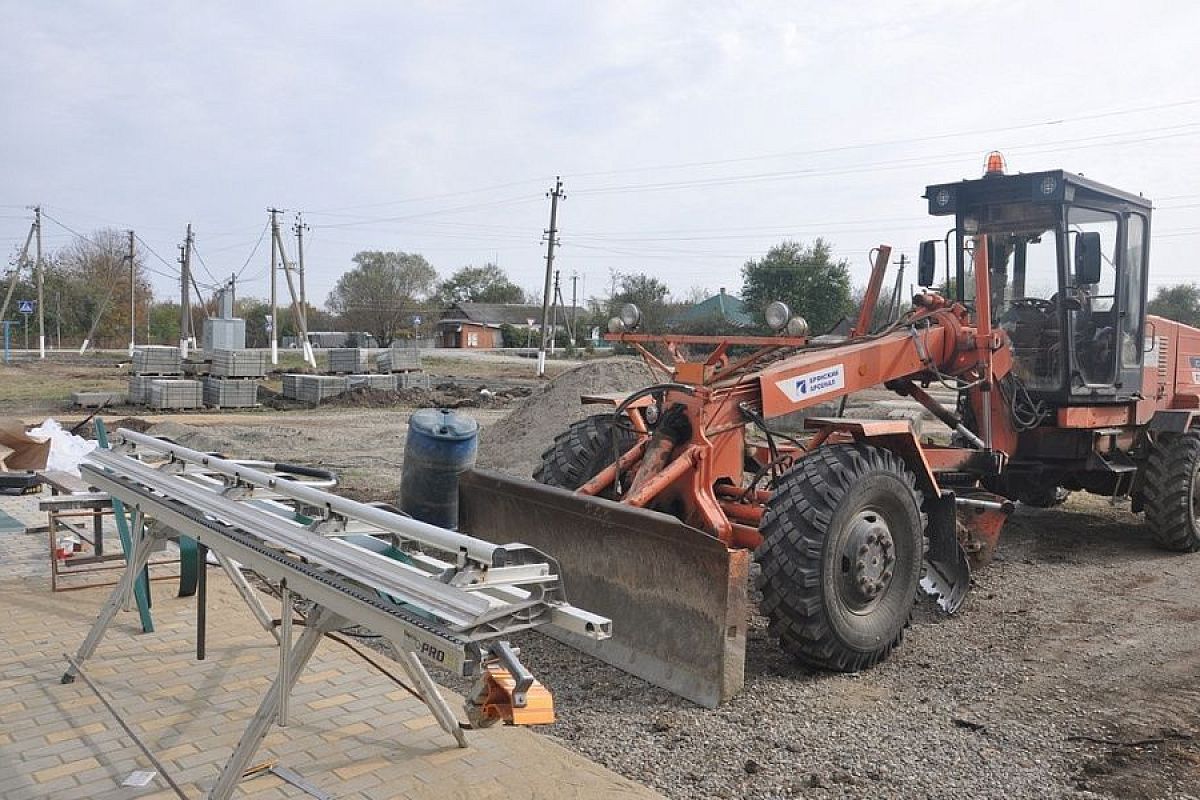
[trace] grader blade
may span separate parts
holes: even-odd
[[[717,539],[670,516],[487,471],[471,471],[460,477],[459,530],[495,543],[522,542],[537,548],[556,560],[561,568],[569,601],[612,619],[612,639],[597,642],[551,627],[544,629],[556,639],[698,704],[712,708],[733,696],[743,686],[745,643],[748,620],[747,580],[750,552],[728,549]]]

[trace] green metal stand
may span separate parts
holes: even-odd
[[[150,600],[148,568],[144,568],[133,583],[133,593],[144,633],[152,633],[154,629],[150,608]],[[111,502],[118,532],[127,562],[135,551],[133,539],[125,509],[122,501],[114,497]],[[108,436],[103,420],[97,416],[94,421],[98,445],[104,449],[109,449]]]

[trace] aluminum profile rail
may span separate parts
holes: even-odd
[[[348,626],[362,626],[392,642],[395,656],[442,729],[466,747],[464,730],[423,665],[429,663],[478,680],[466,704],[470,720],[516,719],[514,708],[525,708],[531,686],[549,698],[502,636],[540,626],[558,627],[598,640],[610,637],[610,620],[567,604],[556,562],[523,544],[497,545],[416,521],[383,508],[347,500],[323,490],[334,482],[328,472],[268,462],[239,462],[121,429],[114,438],[120,451],[95,451],[80,468],[86,481],[121,501],[132,515],[133,547],[121,577],[61,680],[73,682],[126,602],[151,555],[168,537],[187,536],[197,540],[200,555],[210,550],[262,627],[279,643],[279,672],[208,795],[215,800],[229,799],[272,724],[288,725],[290,690],[325,635]],[[277,622],[234,562],[276,585],[282,598]],[[197,597],[197,659],[204,659],[206,581],[202,580]],[[293,642],[293,596],[310,602],[303,629]],[[509,705],[490,706],[493,687],[507,693]],[[506,684],[496,683],[497,670],[505,676]]]
[[[95,451],[83,467],[86,479],[119,498],[131,492],[139,496],[126,502],[146,504],[154,497],[171,497],[204,518],[220,520],[254,539],[261,546],[287,553],[344,580],[418,610],[467,641],[475,641],[507,635],[546,623],[598,640],[608,638],[611,626],[607,619],[569,605],[556,562],[534,549],[518,543],[501,547],[376,507],[342,498],[312,486],[243,464],[121,429],[116,436],[120,442],[136,445],[121,452]],[[400,561],[310,529],[335,518],[341,531],[392,537],[455,557],[455,562],[415,550]],[[261,487],[273,497],[288,498],[326,515],[306,526],[298,521],[311,518],[297,513],[288,518],[247,501],[256,498],[251,487]],[[211,479],[213,474],[226,477],[225,483]],[[502,566],[485,566],[485,559]],[[159,461],[140,461],[134,455]]]
[[[133,455],[143,450],[168,456],[175,460],[200,466],[213,473],[225,476],[235,482],[271,489],[280,495],[322,510],[330,517],[337,516],[356,519],[410,540],[446,551],[462,553],[465,557],[485,566],[503,566],[526,558],[547,560],[545,556],[522,545],[499,545],[432,525],[370,505],[328,493],[254,468],[243,463],[204,453],[127,429],[119,429],[114,437],[121,442],[118,451]]]

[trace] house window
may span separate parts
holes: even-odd
[[[468,332],[467,337],[467,347],[479,347],[479,336],[477,332]]]

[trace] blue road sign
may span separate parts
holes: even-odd
[[[34,313],[36,301],[30,300],[18,300],[18,312],[24,314],[30,314]]]

